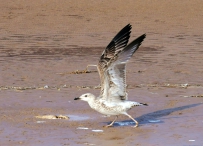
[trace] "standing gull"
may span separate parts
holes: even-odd
[[[105,115],[116,115],[115,119],[108,125],[106,127],[112,126],[118,117],[118,115],[122,114],[126,115],[136,123],[134,127],[138,127],[138,122],[127,113],[132,107],[137,106],[143,105],[147,106],[147,103],[142,103],[126,100],[128,99],[126,91],[126,64],[135,52],[139,47],[146,36],[146,34],[142,35],[127,45],[130,37],[131,29],[132,28],[130,24],[128,24],[116,35],[103,52],[98,63],[97,68],[100,76],[101,84],[101,90],[99,98],[93,95],[94,94],[88,93],[84,94],[78,97],[73,100],[82,100],[88,102],[89,106],[93,109]]]

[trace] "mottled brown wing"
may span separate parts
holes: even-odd
[[[128,42],[130,37],[131,29],[132,28],[130,24],[128,24],[116,35],[108,45],[104,51],[103,52],[100,58],[98,65],[98,71],[100,76],[101,84],[101,91],[100,95],[102,96],[104,93],[104,89],[110,88],[107,86],[109,86],[108,83],[109,81],[105,80],[107,79],[106,76],[107,76],[106,73],[107,73],[106,70],[110,60],[120,51],[126,46]],[[105,94],[106,94],[106,90],[105,89]]]
[[[103,91],[101,97],[109,101],[116,101],[125,100],[127,99],[126,86],[126,64],[135,52],[139,47],[146,36],[144,33],[143,35],[142,35],[133,41],[126,47],[114,55],[111,59],[107,59],[103,58],[99,63],[98,68],[100,68],[100,77],[102,77],[103,84],[102,86]]]

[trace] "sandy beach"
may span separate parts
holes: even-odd
[[[19,146],[65,146],[69,145],[80,146],[92,145],[99,146],[115,145],[120,146],[202,146],[203,124],[203,37],[203,1],[199,0],[192,1],[188,0],[183,1],[179,0],[162,1],[158,0],[151,1],[147,0],[109,1],[105,0],[101,1],[83,0],[79,1],[65,0],[57,1],[53,0],[17,1],[8,0],[7,2],[0,0],[0,69],[1,73],[0,78],[0,145]],[[133,123],[127,116],[119,116],[118,120],[111,129],[102,127],[110,123],[115,117],[106,117],[92,110],[87,103],[80,101],[74,101],[74,98],[88,92],[99,95],[100,90],[98,86],[100,82],[99,76],[95,67],[88,68],[89,72],[85,72],[86,66],[90,64],[97,64],[101,53],[112,39],[123,27],[129,23],[133,26],[130,41],[145,33],[147,37],[130,61],[127,66],[127,88],[129,100],[148,103],[149,107],[137,107],[128,112],[140,123],[139,128],[132,128]],[[35,117],[43,115],[64,115],[70,119],[43,119]]]

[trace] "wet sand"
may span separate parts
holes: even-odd
[[[202,112],[203,92],[203,49],[202,31],[203,19],[202,0],[191,1],[187,0],[183,2],[179,0],[163,1],[116,1],[67,1],[22,1],[8,1],[6,4],[3,0],[0,4],[1,13],[0,32],[0,130],[0,145],[20,145],[24,146],[45,145],[72,145],[81,146],[85,145],[154,146],[170,145],[185,146],[203,146],[203,116]],[[97,87],[100,81],[95,67],[88,68],[93,72],[88,73],[74,74],[76,70],[83,71],[88,64],[96,64],[103,50],[120,29],[129,23],[133,26],[130,41],[146,32],[147,37],[142,45],[133,57],[127,66],[127,79],[129,100],[148,103],[149,107],[136,107],[129,112],[141,125],[137,128],[132,128],[133,122],[125,116],[120,116],[112,129],[102,127],[112,121],[114,117],[104,117],[100,114],[90,109],[86,102],[72,100],[84,93],[89,92],[99,95],[100,91]],[[35,117],[42,115],[66,115],[71,119],[40,119]]]

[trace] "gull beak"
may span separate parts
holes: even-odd
[[[74,100],[81,100],[79,99],[81,98],[78,97],[74,98]]]

